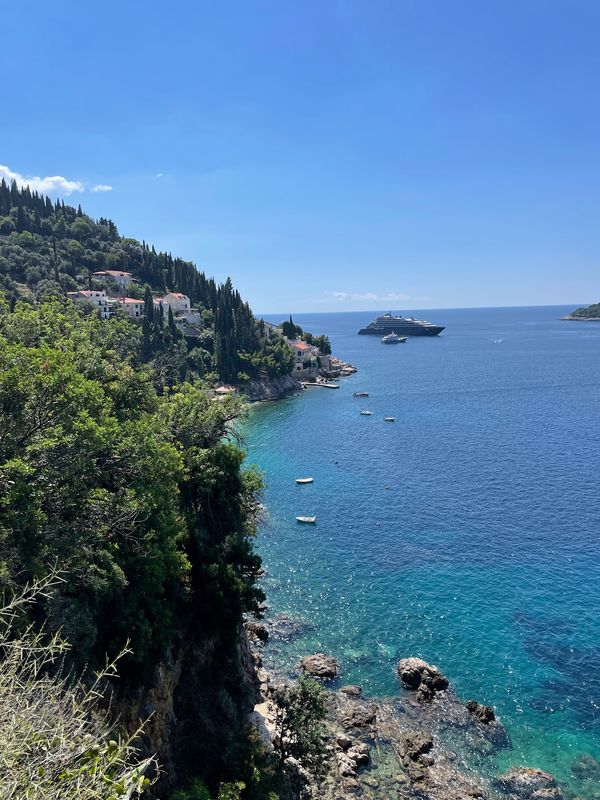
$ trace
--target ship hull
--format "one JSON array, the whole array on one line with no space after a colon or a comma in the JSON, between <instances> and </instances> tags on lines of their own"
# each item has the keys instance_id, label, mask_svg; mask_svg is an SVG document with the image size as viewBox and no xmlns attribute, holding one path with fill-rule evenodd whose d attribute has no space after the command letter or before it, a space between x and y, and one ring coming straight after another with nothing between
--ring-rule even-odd
<instances>
[{"instance_id":1,"label":"ship hull","mask_svg":"<svg viewBox=\"0 0 600 800\"><path fill-rule=\"evenodd\" d=\"M382 326L370 328L364 328L358 331L358 335L372 335L381 336L384 334L394 333L401 336L437 336L444 330L444 326L429 326L425 327L396 325L394 326Z\"/></svg>"}]
</instances>

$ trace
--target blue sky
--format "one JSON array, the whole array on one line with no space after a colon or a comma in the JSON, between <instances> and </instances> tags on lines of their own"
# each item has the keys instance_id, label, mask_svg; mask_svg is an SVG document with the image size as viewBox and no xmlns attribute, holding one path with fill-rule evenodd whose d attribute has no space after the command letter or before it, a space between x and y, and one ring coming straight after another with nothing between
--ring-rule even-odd
<instances>
[{"instance_id":1,"label":"blue sky","mask_svg":"<svg viewBox=\"0 0 600 800\"><path fill-rule=\"evenodd\" d=\"M192 260L219 279L230 276L258 312L421 308L589 302L600 301L600 106L598 98L600 5L596 0L248 0L90 3L36 0L2 3L0 164L19 175L65 178L49 183L94 216L111 216L122 232Z\"/></svg>"}]
</instances>

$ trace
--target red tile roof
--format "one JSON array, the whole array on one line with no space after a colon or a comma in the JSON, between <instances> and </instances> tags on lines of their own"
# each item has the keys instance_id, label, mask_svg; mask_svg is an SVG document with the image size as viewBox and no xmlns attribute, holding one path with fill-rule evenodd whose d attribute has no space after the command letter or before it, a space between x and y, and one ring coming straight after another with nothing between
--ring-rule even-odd
<instances>
[{"instance_id":1,"label":"red tile roof","mask_svg":"<svg viewBox=\"0 0 600 800\"><path fill-rule=\"evenodd\" d=\"M311 346L305 342L301 341L297 342L292 342L292 346L297 349L303 351L312 349L311 348Z\"/></svg>"}]
</instances>

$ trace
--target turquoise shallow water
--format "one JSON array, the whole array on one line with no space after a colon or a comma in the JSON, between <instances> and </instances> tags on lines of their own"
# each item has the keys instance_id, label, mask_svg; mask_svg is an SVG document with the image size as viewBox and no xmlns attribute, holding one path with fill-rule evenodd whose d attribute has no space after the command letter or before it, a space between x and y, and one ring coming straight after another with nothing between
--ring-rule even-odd
<instances>
[{"instance_id":1,"label":"turquoise shallow water","mask_svg":"<svg viewBox=\"0 0 600 800\"><path fill-rule=\"evenodd\" d=\"M271 614L286 612L311 624L299 639L271 643L271 658L292 670L300 655L319 649L340 657L344 682L360 682L374 696L399 693L393 667L398 657L415 655L438 664L461 695L495 705L514 744L493 766L521 763L550 770L583 797L595 796L595 787L572 778L570 763L584 751L600 759L600 491L600 324L560 322L557 317L571 309L541 308L426 311L427 318L448 327L438 339L411 339L404 345L383 347L378 338L354 335L373 314L298 315L296 321L310 331L329 333L336 354L356 364L360 373L342 382L339 390L312 389L286 401L255 407L245 428L250 460L265 472L267 517L257 542L267 570L266 587ZM297 525L296 514L318 514L316 527ZM295 477L313 475L313 485L296 486ZM371 392L366 400L351 397L357 389ZM371 418L358 415L361 407L373 411ZM397 422L382 421L390 413Z\"/></svg>"}]
</instances>

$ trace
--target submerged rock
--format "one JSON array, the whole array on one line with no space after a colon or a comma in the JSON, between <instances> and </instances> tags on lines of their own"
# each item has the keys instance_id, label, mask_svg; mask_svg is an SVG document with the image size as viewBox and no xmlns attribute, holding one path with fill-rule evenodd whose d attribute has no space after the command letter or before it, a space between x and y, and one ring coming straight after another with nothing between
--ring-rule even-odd
<instances>
[{"instance_id":1,"label":"submerged rock","mask_svg":"<svg viewBox=\"0 0 600 800\"><path fill-rule=\"evenodd\" d=\"M588 779L592 779L600 782L600 761L589 754L581 754L571 763L571 771L574 776L583 780Z\"/></svg>"},{"instance_id":2,"label":"submerged rock","mask_svg":"<svg viewBox=\"0 0 600 800\"><path fill-rule=\"evenodd\" d=\"M353 685L345 685L340 688L340 692L347 695L357 697L361 695L363 690L361 686Z\"/></svg>"},{"instance_id":3,"label":"submerged rock","mask_svg":"<svg viewBox=\"0 0 600 800\"><path fill-rule=\"evenodd\" d=\"M269 629L271 638L288 642L298 638L308 631L316 629L316 626L300 618L283 613L279 613L267 622Z\"/></svg>"},{"instance_id":4,"label":"submerged rock","mask_svg":"<svg viewBox=\"0 0 600 800\"><path fill-rule=\"evenodd\" d=\"M495 714L493 708L490 706L485 706L474 700L469 700L465 705L468 711L476 717L478 721L485 725L495 721Z\"/></svg>"},{"instance_id":5,"label":"submerged rock","mask_svg":"<svg viewBox=\"0 0 600 800\"><path fill-rule=\"evenodd\" d=\"M334 658L322 653L318 653L313 655L302 658L300 664L301 669L306 673L314 677L325 679L332 679L337 676L339 668L339 662Z\"/></svg>"},{"instance_id":6,"label":"submerged rock","mask_svg":"<svg viewBox=\"0 0 600 800\"><path fill-rule=\"evenodd\" d=\"M435 665L431 665L419 658L407 658L399 661L397 665L397 672L400 680L404 688L416 691L418 700L423 701L429 701L433 699L435 692L447 689L449 685L449 681Z\"/></svg>"},{"instance_id":7,"label":"submerged rock","mask_svg":"<svg viewBox=\"0 0 600 800\"><path fill-rule=\"evenodd\" d=\"M375 723L377 715L377 707L374 703L367 706L362 706L353 708L343 715L341 722L345 728L366 728L371 726Z\"/></svg>"},{"instance_id":8,"label":"submerged rock","mask_svg":"<svg viewBox=\"0 0 600 800\"><path fill-rule=\"evenodd\" d=\"M503 792L513 794L520 798L531 799L553 798L553 800L560 800L561 795L553 776L539 769L520 767L513 767L498 777L495 782L496 786Z\"/></svg>"}]
</instances>

